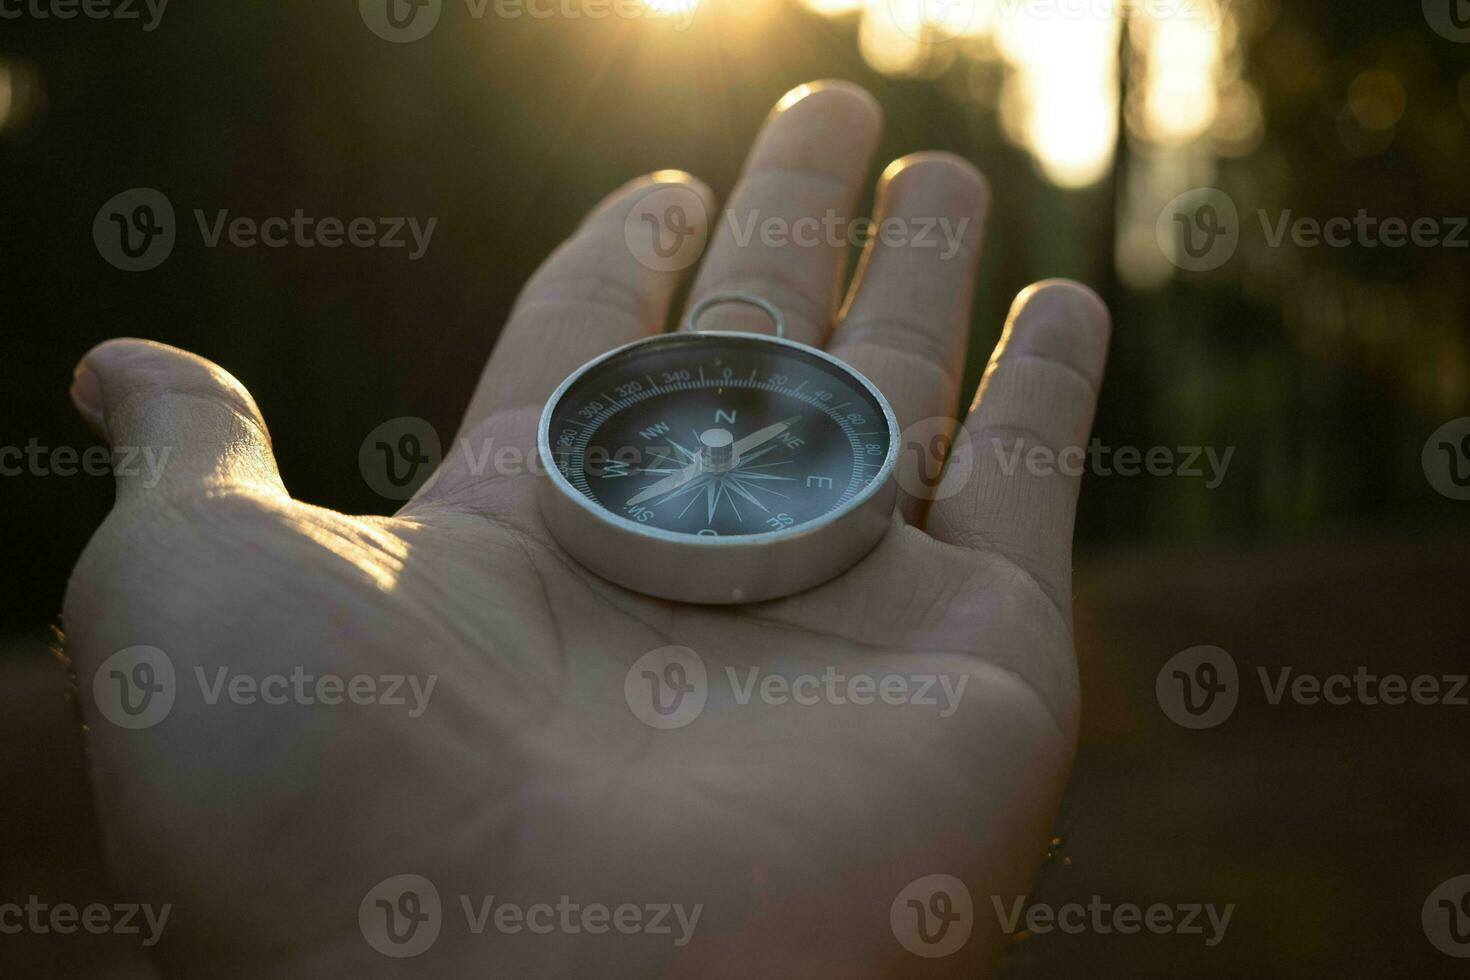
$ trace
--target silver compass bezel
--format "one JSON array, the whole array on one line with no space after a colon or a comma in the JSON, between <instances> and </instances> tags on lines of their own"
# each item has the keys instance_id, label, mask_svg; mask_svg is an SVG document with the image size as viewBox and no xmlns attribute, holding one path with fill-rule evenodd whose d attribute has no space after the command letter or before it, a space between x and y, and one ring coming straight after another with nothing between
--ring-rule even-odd
<instances>
[{"instance_id":1,"label":"silver compass bezel","mask_svg":"<svg viewBox=\"0 0 1470 980\"><path fill-rule=\"evenodd\" d=\"M761 333L732 331L667 332L625 344L592 359L570 374L547 399L537 428L537 451L546 473L538 491L543 517L557 542L583 565L609 581L657 597L700 603L745 603L796 593L837 576L869 552L891 525L896 495L893 473L899 451L899 430L893 410L879 389L857 369L824 351L786 338ZM819 359L867 392L882 411L889 438L887 452L875 476L852 499L820 517L789 528L747 535L705 536L665 530L622 517L579 492L561 472L551 446L550 428L557 407L574 383L603 364L639 347L694 343L725 338L789 348ZM633 544L639 549L631 560L617 561L618 547Z\"/></svg>"}]
</instances>

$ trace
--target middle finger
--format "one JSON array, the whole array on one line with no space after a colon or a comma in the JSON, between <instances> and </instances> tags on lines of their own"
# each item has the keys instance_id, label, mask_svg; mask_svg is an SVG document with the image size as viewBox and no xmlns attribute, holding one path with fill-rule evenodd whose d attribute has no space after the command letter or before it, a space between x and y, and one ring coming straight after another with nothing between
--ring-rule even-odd
<instances>
[{"instance_id":1,"label":"middle finger","mask_svg":"<svg viewBox=\"0 0 1470 980\"><path fill-rule=\"evenodd\" d=\"M847 231L863 188L882 128L881 111L872 96L854 84L826 82L798 87L780 100L753 146L742 175L723 214L691 294L689 308L717 293L742 292L767 300L783 313L788 338L821 347L832 325L847 252ZM755 308L726 303L701 314L699 329L771 332L770 320Z\"/></svg>"}]
</instances>

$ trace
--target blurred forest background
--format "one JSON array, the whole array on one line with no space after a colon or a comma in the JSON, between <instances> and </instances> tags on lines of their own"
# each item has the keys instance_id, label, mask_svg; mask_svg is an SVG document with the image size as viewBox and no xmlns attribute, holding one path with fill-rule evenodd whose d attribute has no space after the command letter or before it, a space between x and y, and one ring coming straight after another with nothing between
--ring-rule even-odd
<instances>
[{"instance_id":1,"label":"blurred forest background","mask_svg":"<svg viewBox=\"0 0 1470 980\"><path fill-rule=\"evenodd\" d=\"M286 485L300 498L349 510L391 512L357 470L357 449L374 426L399 416L423 416L448 438L521 283L603 194L646 170L682 167L726 193L764 113L790 86L821 77L851 78L874 90L888 112L882 160L927 147L956 151L979 164L996 190L968 368L974 382L1016 290L1036 278L1065 274L1092 284L1111 302L1118 327L1096 432L1104 445L1237 447L1225 483L1209 490L1200 478L1088 478L1079 525L1081 547L1219 541L1241 544L1375 525L1430 527L1459 515L1424 479L1418 456L1431 431L1470 411L1469 248L1269 247L1254 211L1318 218L1470 215L1470 46L1436 34L1417 3L1240 0L928 0L804 0L655 0L671 17L506 19L446 0L434 30L413 43L388 43L369 30L354 3L170 5L152 32L136 21L0 20L0 310L6 347L4 444L92 445L66 398L72 365L91 344L116 335L146 336L194 350L223 364L251 388L271 424ZM58 611L65 574L110 501L107 477L0 479L10 515L3 589L6 622L44 624ZM236 215L411 216L439 219L427 255L410 262L404 249L203 247L192 209ZM93 216L112 195L140 185L163 191L178 213L179 239L168 261L146 273L125 273L104 262L91 238ZM1154 234L1161 209L1179 193L1200 186L1222 188L1240 208L1240 251L1214 272L1183 272L1168 261Z\"/></svg>"},{"instance_id":2,"label":"blurred forest background","mask_svg":"<svg viewBox=\"0 0 1470 980\"><path fill-rule=\"evenodd\" d=\"M828 76L856 80L878 95L889 121L879 163L916 149L950 149L984 169L996 192L966 375L974 385L1015 291L1037 278L1068 275L1095 286L1113 308L1116 335L1095 433L1106 446L1235 448L1224 483L1184 477L1086 477L1079 520L1078 626L1089 724L1067 826L1076 833L1043 884L1063 896L1244 902L1226 951L1143 937L1029 940L1007 966L1017 976L1289 976L1436 975L1456 964L1423 942L1416 904L1438 880L1467 870L1464 714L1303 716L1301 710L1239 720L1212 742L1169 726L1151 703L1154 671L1176 649L1208 642L1298 664L1396 663L1410 673L1464 666L1465 504L1436 493L1420 465L1429 434L1470 410L1470 249L1271 246L1258 217L1442 219L1470 215L1470 35L1464 0L698 0L647 0L646 16L618 18L473 16L478 2L443 0L435 28L401 44L375 34L353 0L289 4L170 4L153 31L134 20L0 19L0 331L5 349L2 446L93 446L66 395L74 363L92 344L119 334L160 339L217 360L250 387L269 422L286 485L298 498L356 512L391 513L358 470L358 446L383 421L420 415L449 437L521 283L602 195L644 171L681 167L726 194L765 112L791 86ZM111 502L109 478L22 475L0 478L5 510L0 659L30 651L59 612L67 571ZM7 681L7 764L56 789L46 808L18 793L6 821L36 853L31 882L86 799L76 733L44 697L50 674ZM410 262L404 249L204 248L192 210L250 216L437 217L428 253ZM159 189L178 212L179 242L159 268L131 274L106 263L92 240L93 217L112 196L135 186ZM1212 271L1181 270L1155 232L1170 201L1200 186L1221 189L1239 210L1239 249ZM43 739L72 753L61 763L32 753Z\"/></svg>"}]
</instances>

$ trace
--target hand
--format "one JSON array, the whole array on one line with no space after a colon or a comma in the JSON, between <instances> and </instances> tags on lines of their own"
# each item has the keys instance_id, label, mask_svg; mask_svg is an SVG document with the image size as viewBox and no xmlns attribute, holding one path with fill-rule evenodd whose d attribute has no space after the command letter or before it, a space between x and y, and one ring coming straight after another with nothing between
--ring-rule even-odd
<instances>
[{"instance_id":1,"label":"hand","mask_svg":"<svg viewBox=\"0 0 1470 980\"><path fill-rule=\"evenodd\" d=\"M65 625L79 679L108 858L127 900L174 906L157 953L167 974L218 977L420 975L699 977L977 975L1004 945L993 902L1024 895L1043 855L1076 740L1078 697L1070 623L1070 543L1077 479L1002 465L1015 445L1085 443L1109 333L1105 309L1085 288L1053 281L1019 297L966 425L976 448L971 478L931 508L904 494L902 517L867 559L823 587L753 607L674 605L622 590L583 571L550 540L537 512L535 475L474 474L454 451L430 485L393 517L351 517L292 499L279 478L264 420L244 387L219 367L176 349L131 339L106 342L81 360L73 399L111 445L170 448L161 483L120 475L116 506L81 557L66 598ZM884 390L902 425L955 412L987 186L965 161L924 153L889 165L879 186L879 218L968 220L960 253L879 243L867 249L853 293L836 316L843 247L742 246L720 221L692 296L744 289L779 305L794 339L828 348ZM569 371L612 346L664 329L677 274L649 271L624 245L624 217L652 187L682 185L714 204L692 177L663 173L628 185L603 203L531 279L503 331L458 436L531 450L542 402ZM879 137L879 108L858 88L833 84L799 89L783 100L760 136L728 207L787 217L851 214ZM503 903L703 904L691 941L672 935L469 930L460 897ZM244 703L200 693L223 677L302 673L437 678L425 711L379 704ZM963 691L951 714L915 704L789 703L729 697L728 668L741 685L756 675L940 676ZM431 880L444 903L439 939L416 959L389 959L369 947L358 927L358 906L381 879L410 872ZM173 710L154 727L129 731L102 718L88 692L102 661L133 644L164 650L179 678ZM661 731L637 720L624 696L624 676L645 653L671 644L693 649L709 671L710 702L692 724ZM912 879L941 872L963 880L973 899L973 933L959 952L924 960L902 948L890 927L890 905ZM761 317L728 306L709 313L712 329L767 329ZM921 453L904 448L905 486L914 487Z\"/></svg>"}]
</instances>

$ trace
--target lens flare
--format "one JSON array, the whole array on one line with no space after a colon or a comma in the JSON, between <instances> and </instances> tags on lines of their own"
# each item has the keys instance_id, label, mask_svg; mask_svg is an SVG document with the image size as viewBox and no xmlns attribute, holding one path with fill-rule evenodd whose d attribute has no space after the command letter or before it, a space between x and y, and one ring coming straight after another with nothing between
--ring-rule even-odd
<instances>
[{"instance_id":1,"label":"lens flare","mask_svg":"<svg viewBox=\"0 0 1470 980\"><path fill-rule=\"evenodd\" d=\"M863 9L865 0L801 0L802 5L813 12L824 16L837 17L859 12Z\"/></svg>"},{"instance_id":2,"label":"lens flare","mask_svg":"<svg viewBox=\"0 0 1470 980\"><path fill-rule=\"evenodd\" d=\"M995 35L998 51L1015 70L1002 96L1008 135L1029 149L1046 178L1059 186L1075 188L1091 185L1108 173L1117 141L1117 107L1119 96L1117 53L1122 23L1118 7L1086 0L1060 0L1056 3L1035 1L1010 5L998 21Z\"/></svg>"},{"instance_id":3,"label":"lens flare","mask_svg":"<svg viewBox=\"0 0 1470 980\"><path fill-rule=\"evenodd\" d=\"M653 14L657 16L684 16L692 13L702 0L641 0L645 7Z\"/></svg>"},{"instance_id":4,"label":"lens flare","mask_svg":"<svg viewBox=\"0 0 1470 980\"><path fill-rule=\"evenodd\" d=\"M909 75L918 73L926 62L930 46L920 21L906 17L901 3L897 12L889 0L870 0L859 28L859 48L865 60L875 69L889 75Z\"/></svg>"}]
</instances>

